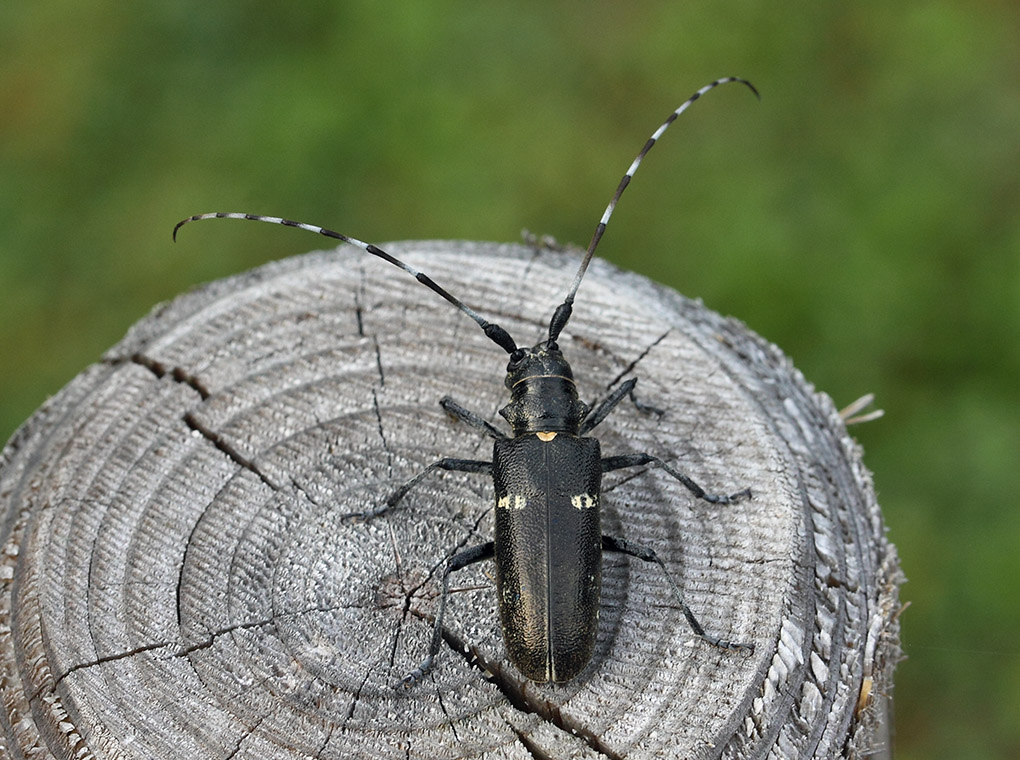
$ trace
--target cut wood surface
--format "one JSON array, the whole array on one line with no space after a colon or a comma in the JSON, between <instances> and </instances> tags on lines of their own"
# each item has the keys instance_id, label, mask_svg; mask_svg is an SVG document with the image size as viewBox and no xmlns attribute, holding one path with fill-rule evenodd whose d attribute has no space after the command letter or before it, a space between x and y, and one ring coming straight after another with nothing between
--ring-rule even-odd
<instances>
[{"instance_id":1,"label":"cut wood surface","mask_svg":"<svg viewBox=\"0 0 1020 760\"><path fill-rule=\"evenodd\" d=\"M396 509L365 521L344 517L376 507L394 488L440 457L491 459L491 439L444 413L437 401L447 394L499 427L506 356L470 320L399 271L350 247L285 260L198 289L159 307L45 405L17 432L0 457L0 668L0 756L14 758L178 759L233 758L803 758L860 757L888 747L887 706L898 649L898 567L859 451L829 398L813 390L782 354L742 325L642 278L594 261L560 342L586 402L595 403L624 378L638 377L637 398L666 412L656 417L625 401L596 430L605 455L650 452L715 492L752 489L753 500L721 507L700 502L662 470L642 468L606 474L602 531L659 551L707 631L756 646L753 653L718 650L693 635L656 566L608 553L595 656L581 676L562 686L523 681L504 657L489 562L455 574L435 670L410 691L392 688L426 653L443 562L453 551L491 539L493 484L483 476L447 472L427 479ZM527 345L540 341L575 272L580 255L524 246L431 241L385 245Z\"/></svg>"}]
</instances>

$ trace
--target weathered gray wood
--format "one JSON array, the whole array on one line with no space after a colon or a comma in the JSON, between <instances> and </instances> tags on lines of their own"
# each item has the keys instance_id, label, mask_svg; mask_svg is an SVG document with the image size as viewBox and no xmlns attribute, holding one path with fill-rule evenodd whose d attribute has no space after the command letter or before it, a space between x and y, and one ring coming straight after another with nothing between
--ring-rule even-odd
<instances>
[{"instance_id":1,"label":"weathered gray wood","mask_svg":"<svg viewBox=\"0 0 1020 760\"><path fill-rule=\"evenodd\" d=\"M15 758L555 758L860 757L877 747L898 651L898 569L861 456L828 397L813 391L779 351L732 321L639 277L594 262L562 340L585 399L594 401L623 376L637 376L642 399L669 412L659 419L622 404L598 429L606 454L648 451L668 459L713 491L753 488L753 501L721 508L702 504L660 471L611 473L606 479L605 531L657 548L678 578L690 605L708 629L729 639L756 643L753 655L714 650L692 635L656 568L608 555L597 652L584 676L562 687L521 683L504 659L487 567L461 572L448 614L448 637L434 673L409 694L390 687L424 655L441 563L452 550L490 537L491 483L452 473L424 482L404 508L363 523L344 522L438 457L489 458L490 441L443 414L436 401L447 393L495 423L506 394L501 381L506 358L469 320L392 268L349 248L291 259L206 286L160 307L25 423L0 457L3 553L0 557L0 755ZM538 342L574 271L577 257L519 246L432 242L390 246L509 331L522 343Z\"/></svg>"}]
</instances>

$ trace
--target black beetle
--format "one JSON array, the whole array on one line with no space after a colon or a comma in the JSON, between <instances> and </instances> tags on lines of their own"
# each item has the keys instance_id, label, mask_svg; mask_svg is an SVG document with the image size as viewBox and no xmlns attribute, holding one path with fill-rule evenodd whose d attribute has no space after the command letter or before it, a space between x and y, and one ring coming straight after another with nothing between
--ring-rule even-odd
<instances>
[{"instance_id":1,"label":"black beetle","mask_svg":"<svg viewBox=\"0 0 1020 760\"><path fill-rule=\"evenodd\" d=\"M526 678L539 682L565 682L575 677L591 660L595 642L601 590L601 554L605 551L624 553L660 565L693 632L716 647L753 650L753 645L733 643L706 633L685 603L678 586L654 550L600 533L601 478L604 472L644 465L658 466L705 502L727 504L751 497L748 488L728 496L707 493L696 482L649 453L603 457L598 439L586 436L627 396L641 410L659 412L634 398L635 378L623 383L593 409L578 397L572 372L556 341L571 315L575 295L617 202L646 154L672 122L703 94L724 83L739 82L758 95L750 81L728 76L704 86L679 106L648 140L620 182L597 227L567 296L552 315L547 339L530 348L520 348L504 328L487 321L424 274L373 245L325 228L275 217L238 213L197 214L176 224L173 235L187 222L212 218L239 218L296 227L350 243L404 270L472 318L494 342L510 355L505 383L512 399L500 412L512 429L510 437L448 397L439 402L449 414L494 438L493 461L441 458L398 489L379 507L358 517L373 517L396 505L418 482L437 469L485 474L494 478L496 511L494 540L462 551L447 559L428 657L397 684L410 687L431 668L441 643L442 623L452 572L479 561L494 558L502 633L509 658Z\"/></svg>"}]
</instances>

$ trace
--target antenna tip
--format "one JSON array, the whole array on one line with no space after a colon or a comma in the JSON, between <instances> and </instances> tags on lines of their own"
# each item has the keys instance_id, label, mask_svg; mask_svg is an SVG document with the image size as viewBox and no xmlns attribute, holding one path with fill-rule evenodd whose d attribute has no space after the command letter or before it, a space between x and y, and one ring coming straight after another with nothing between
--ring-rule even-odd
<instances>
[{"instance_id":1,"label":"antenna tip","mask_svg":"<svg viewBox=\"0 0 1020 760\"><path fill-rule=\"evenodd\" d=\"M172 238L175 243L176 241L176 237L179 230L182 226L192 220L196 217L190 217L185 219L178 222L174 227L172 233Z\"/></svg>"},{"instance_id":2,"label":"antenna tip","mask_svg":"<svg viewBox=\"0 0 1020 760\"><path fill-rule=\"evenodd\" d=\"M745 79L735 77L734 80L742 83L752 91L759 101L761 101L761 95L757 88L749 81Z\"/></svg>"}]
</instances>

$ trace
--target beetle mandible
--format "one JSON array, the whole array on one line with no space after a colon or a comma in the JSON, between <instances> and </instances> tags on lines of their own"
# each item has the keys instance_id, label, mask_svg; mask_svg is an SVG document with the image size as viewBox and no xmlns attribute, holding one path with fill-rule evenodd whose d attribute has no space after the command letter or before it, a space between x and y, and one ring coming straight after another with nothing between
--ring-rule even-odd
<instances>
[{"instance_id":1,"label":"beetle mandible","mask_svg":"<svg viewBox=\"0 0 1020 760\"><path fill-rule=\"evenodd\" d=\"M482 560L495 559L497 595L503 637L509 659L526 678L538 682L565 682L577 676L591 659L595 644L601 588L601 554L608 550L658 564L694 633L717 648L753 650L753 645L731 642L706 633L684 600L680 588L653 549L600 533L601 477L605 472L645 465L661 468L698 498L714 504L729 504L751 497L749 488L730 495L711 494L662 459L647 453L602 457L598 439L587 435L626 397L644 411L657 411L634 398L635 378L622 383L593 408L579 398L570 367L557 342L570 317L575 295L617 203L646 154L674 120L702 95L723 84L739 82L760 97L749 80L728 76L707 84L676 108L647 141L622 178L596 229L564 301L554 310L546 339L531 348L520 348L506 330L484 318L425 275L372 244L321 227L280 218L241 213L209 213L189 217L175 225L173 236L188 222L213 218L247 219L300 228L349 243L404 270L474 320L491 340L510 355L505 382L511 401L499 411L511 428L510 436L446 396L439 403L452 416L494 438L492 461L441 458L392 493L381 506L359 516L371 518L397 505L411 489L436 470L487 474L493 478L496 504L494 540L459 552L447 560L428 653L423 662L401 679L397 686L410 687L431 669L442 641L442 625L451 573Z\"/></svg>"}]
</instances>

